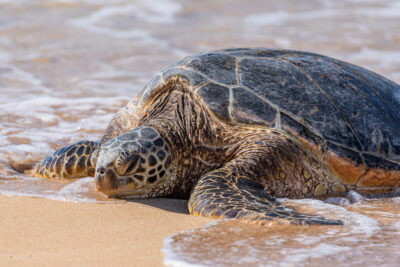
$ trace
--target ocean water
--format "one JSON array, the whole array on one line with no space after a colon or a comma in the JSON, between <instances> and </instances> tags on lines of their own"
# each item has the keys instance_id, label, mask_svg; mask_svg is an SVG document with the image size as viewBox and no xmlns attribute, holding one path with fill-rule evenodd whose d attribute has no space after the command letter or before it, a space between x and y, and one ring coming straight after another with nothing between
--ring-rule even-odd
<instances>
[{"instance_id":1,"label":"ocean water","mask_svg":"<svg viewBox=\"0 0 400 267\"><path fill-rule=\"evenodd\" d=\"M252 1L227 0L215 1L147 0L135 1L111 0L0 0L0 194L49 198L63 201L92 202L119 202L106 198L94 190L93 181L90 177L78 180L49 180L32 177L32 167L55 149L80 140L99 140L114 113L134 97L158 70L185 56L196 52L231 47L269 47L307 50L331 56L368 68L396 82L400 83L400 3L393 0L374 1L370 0ZM395 266L400 263L398 245L400 238L400 201L397 197L362 201L343 206L325 203L318 200L284 200L289 204L310 213L319 213L332 218L341 218L346 222L344 227L259 227L219 221L202 229L177 234L166 239L164 248L166 264L172 266L233 266L237 265L272 266L352 266L369 265Z\"/></svg>"},{"instance_id":2,"label":"ocean water","mask_svg":"<svg viewBox=\"0 0 400 267\"><path fill-rule=\"evenodd\" d=\"M318 214L330 218L339 219L344 222L344 226L310 226L278 225L267 227L238 223L233 221L221 220L213 222L203 228L177 233L165 239L163 250L166 256L164 262L168 266L400 266L400 253L398 249L398 243L400 239L400 197L388 199L367 199L345 206L332 205L319 200L306 199L302 200L283 200L286 204L306 213Z\"/></svg>"}]
</instances>

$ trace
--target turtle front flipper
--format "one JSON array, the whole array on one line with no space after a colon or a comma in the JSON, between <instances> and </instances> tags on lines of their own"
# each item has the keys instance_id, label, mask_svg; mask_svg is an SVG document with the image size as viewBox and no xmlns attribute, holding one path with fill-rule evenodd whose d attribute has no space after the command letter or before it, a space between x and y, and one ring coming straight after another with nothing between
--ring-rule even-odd
<instances>
[{"instance_id":1,"label":"turtle front flipper","mask_svg":"<svg viewBox=\"0 0 400 267\"><path fill-rule=\"evenodd\" d=\"M35 168L35 177L52 178L78 178L90 176L93 176L95 170L91 162L91 158L94 152L101 145L97 142L89 141L81 141L69 146L61 148L52 154L48 156L40 163Z\"/></svg>"},{"instance_id":2,"label":"turtle front flipper","mask_svg":"<svg viewBox=\"0 0 400 267\"><path fill-rule=\"evenodd\" d=\"M319 216L303 214L297 212L276 201L272 197L268 196L262 185L245 176L233 175L228 166L220 169L213 171L200 178L193 190L188 205L190 213L197 216L199 215L219 219L236 219L242 222L254 223L263 225L275 222L279 224L325 225L342 225L342 221L327 219Z\"/></svg>"}]
</instances>

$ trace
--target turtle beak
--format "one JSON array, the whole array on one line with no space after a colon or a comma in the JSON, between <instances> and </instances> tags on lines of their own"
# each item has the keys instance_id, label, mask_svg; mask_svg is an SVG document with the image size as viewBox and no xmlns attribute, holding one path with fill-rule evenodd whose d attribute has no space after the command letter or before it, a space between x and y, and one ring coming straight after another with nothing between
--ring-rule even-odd
<instances>
[{"instance_id":1,"label":"turtle beak","mask_svg":"<svg viewBox=\"0 0 400 267\"><path fill-rule=\"evenodd\" d=\"M104 167L99 166L101 167L96 168L95 179L95 184L96 190L101 192L111 197L115 195L117 193L118 189L117 175L115 174L113 170L104 168Z\"/></svg>"},{"instance_id":2,"label":"turtle beak","mask_svg":"<svg viewBox=\"0 0 400 267\"><path fill-rule=\"evenodd\" d=\"M96 171L95 178L95 184L96 190L101 192L109 197L124 197L132 195L134 191L138 186L132 178L128 177L120 177L111 169L107 169L103 167L99 167Z\"/></svg>"}]
</instances>

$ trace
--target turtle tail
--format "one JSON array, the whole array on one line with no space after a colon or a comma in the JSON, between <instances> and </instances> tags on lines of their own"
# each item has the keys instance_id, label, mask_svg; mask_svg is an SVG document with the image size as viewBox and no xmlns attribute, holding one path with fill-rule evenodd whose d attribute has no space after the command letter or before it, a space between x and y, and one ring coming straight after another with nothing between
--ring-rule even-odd
<instances>
[{"instance_id":1,"label":"turtle tail","mask_svg":"<svg viewBox=\"0 0 400 267\"><path fill-rule=\"evenodd\" d=\"M95 168L92 166L91 159L94 152L99 148L100 144L99 142L87 141L81 141L69 146L61 148L52 154L48 156L40 163L35 168L35 177L52 178L80 178L94 175Z\"/></svg>"}]
</instances>

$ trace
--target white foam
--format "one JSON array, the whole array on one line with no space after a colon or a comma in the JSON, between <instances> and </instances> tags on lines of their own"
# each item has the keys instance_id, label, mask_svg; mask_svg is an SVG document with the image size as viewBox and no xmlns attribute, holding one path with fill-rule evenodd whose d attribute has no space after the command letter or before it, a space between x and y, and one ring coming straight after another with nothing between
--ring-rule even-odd
<instances>
[{"instance_id":1,"label":"white foam","mask_svg":"<svg viewBox=\"0 0 400 267\"><path fill-rule=\"evenodd\" d=\"M111 201L110 202L106 201L100 201L98 200L85 197L78 197L71 195L72 196L62 195L51 194L54 192L48 192L48 194L45 194L45 192L39 193L21 192L15 191L1 190L0 188L0 194L7 196L29 197L49 199L58 201L69 202L80 203L78 202L93 203L115 203Z\"/></svg>"},{"instance_id":2,"label":"white foam","mask_svg":"<svg viewBox=\"0 0 400 267\"><path fill-rule=\"evenodd\" d=\"M143 1L138 1L136 6L138 10L141 10L140 14L138 14L138 18L144 21L156 23L169 23L173 22L175 15L182 9L181 5L173 1L167 0L154 0L150 1L142 0Z\"/></svg>"},{"instance_id":3,"label":"white foam","mask_svg":"<svg viewBox=\"0 0 400 267\"><path fill-rule=\"evenodd\" d=\"M13 115L17 114L23 116L34 117L38 119L43 118L47 121L49 117L44 116L57 111L63 111L68 112L67 114L73 115L77 111L88 111L92 109L96 110L102 107L109 108L109 107L127 100L125 97L106 97L108 98L100 97L71 98L49 97L44 96L42 97L34 97L24 100L5 103L0 106L0 112L12 113ZM56 115L52 115L52 119L59 117Z\"/></svg>"},{"instance_id":4,"label":"white foam","mask_svg":"<svg viewBox=\"0 0 400 267\"><path fill-rule=\"evenodd\" d=\"M142 75L142 72L138 71L127 71L117 70L113 67L108 65L101 64L101 70L99 70L92 74L88 76L88 79L101 79L102 81L106 79L114 79L124 77L129 77L129 78Z\"/></svg>"},{"instance_id":5,"label":"white foam","mask_svg":"<svg viewBox=\"0 0 400 267\"><path fill-rule=\"evenodd\" d=\"M290 19L290 15L288 12L284 11L278 11L280 12L252 14L244 18L245 23L253 27L260 27L268 25L280 25L284 23L289 17Z\"/></svg>"},{"instance_id":6,"label":"white foam","mask_svg":"<svg viewBox=\"0 0 400 267\"><path fill-rule=\"evenodd\" d=\"M4 50L0 49L0 62L7 62L11 60L12 59L12 55Z\"/></svg>"},{"instance_id":7,"label":"white foam","mask_svg":"<svg viewBox=\"0 0 400 267\"><path fill-rule=\"evenodd\" d=\"M379 66L387 67L388 65L392 65L394 66L399 64L400 62L400 51L394 50L382 50L374 49L366 47L363 47L361 51L349 55L348 60L357 61L373 61Z\"/></svg>"},{"instance_id":8,"label":"white foam","mask_svg":"<svg viewBox=\"0 0 400 267\"><path fill-rule=\"evenodd\" d=\"M303 248L293 249L289 251L285 251L285 255L282 255L283 257L282 261L279 263L280 265L293 264L297 264L310 258L315 256L322 257L330 256L351 250L351 247L340 246L329 244L322 243L312 248Z\"/></svg>"},{"instance_id":9,"label":"white foam","mask_svg":"<svg viewBox=\"0 0 400 267\"><path fill-rule=\"evenodd\" d=\"M150 33L148 31L136 29L126 30L122 30L112 29L102 26L96 25L97 22L108 16L118 14L129 14L135 11L135 7L127 5L129 6L109 7L104 7L97 11L91 14L90 16L72 20L69 23L79 28L85 29L90 32L107 35L111 36L116 38L127 39L131 38L136 39L146 40L150 41L151 39Z\"/></svg>"},{"instance_id":10,"label":"white foam","mask_svg":"<svg viewBox=\"0 0 400 267\"><path fill-rule=\"evenodd\" d=\"M94 181L94 178L92 177L85 177L87 178L83 178L79 179L76 181L67 185L57 192L57 195L61 195L59 196L66 195L71 195L71 193L77 194L86 193L90 191L90 189L89 187L93 185Z\"/></svg>"},{"instance_id":11,"label":"white foam","mask_svg":"<svg viewBox=\"0 0 400 267\"><path fill-rule=\"evenodd\" d=\"M75 202L98 203L106 203L110 204L119 203L123 203L126 201L117 199L103 200L99 199L94 191L94 177L88 177L79 179L65 186L60 189L48 187L45 191L41 186L36 190L35 186L31 185L29 189L25 188L15 189L14 190L0 189L0 194L8 196L31 197L43 198L60 201L67 202ZM26 184L30 178L33 182L42 180L39 178L34 178L22 177L23 179L22 183ZM4 181L1 181L1 184L4 184ZM13 189L12 187L9 189Z\"/></svg>"},{"instance_id":12,"label":"white foam","mask_svg":"<svg viewBox=\"0 0 400 267\"><path fill-rule=\"evenodd\" d=\"M249 25L253 27L263 27L269 25L281 25L286 23L289 21L302 20L300 21L317 19L334 17L339 15L343 15L342 10L326 9L319 9L319 10L296 12L279 11L279 12L264 13L254 14L245 17L244 22Z\"/></svg>"},{"instance_id":13,"label":"white foam","mask_svg":"<svg viewBox=\"0 0 400 267\"><path fill-rule=\"evenodd\" d=\"M14 79L14 80L25 83L30 83L28 84L35 86L42 87L44 88L42 81L37 77L31 73L25 71L19 68L14 65L8 64L0 64L0 68L1 68L6 71L4 71L0 72L0 78ZM5 58L7 62L7 57L8 59L12 56L9 54Z\"/></svg>"},{"instance_id":14,"label":"white foam","mask_svg":"<svg viewBox=\"0 0 400 267\"><path fill-rule=\"evenodd\" d=\"M107 20L115 17L128 16L132 17L140 21L162 24L171 23L176 13L181 9L181 5L171 1L163 1L159 0L147 1L144 0L135 2L135 5L129 4L125 5L105 6L86 17L70 20L69 23L74 26L95 33L108 35L116 38L127 39L131 38L135 39L139 39L143 42L159 42L160 44L165 43L163 40L153 37L149 31L144 30L141 28L135 28L133 22L130 29L121 29L114 27L109 27L104 25Z\"/></svg>"},{"instance_id":15,"label":"white foam","mask_svg":"<svg viewBox=\"0 0 400 267\"><path fill-rule=\"evenodd\" d=\"M290 206L290 202L301 204L304 206L309 206L317 214L321 216L330 217L335 214L335 219L342 220L345 225L350 228L352 234L363 234L367 236L371 236L382 229L380 225L376 220L361 214L355 212L349 211L346 208L339 206L326 203L320 200L312 199L302 199L296 200L282 199L279 201L287 202Z\"/></svg>"},{"instance_id":16,"label":"white foam","mask_svg":"<svg viewBox=\"0 0 400 267\"><path fill-rule=\"evenodd\" d=\"M172 246L173 241L175 240L173 239L175 235L172 235L164 239L162 251L163 252L165 256L163 261L164 265L174 267L204 267L205 265L190 263L182 259L179 253L181 251L177 251L176 252L177 248Z\"/></svg>"},{"instance_id":17,"label":"white foam","mask_svg":"<svg viewBox=\"0 0 400 267\"><path fill-rule=\"evenodd\" d=\"M273 36L275 37L273 38L277 46L277 47L284 48L288 49L291 48L291 44L292 44L291 40L289 38L285 38L277 36Z\"/></svg>"},{"instance_id":18,"label":"white foam","mask_svg":"<svg viewBox=\"0 0 400 267\"><path fill-rule=\"evenodd\" d=\"M354 10L354 13L351 12L351 14L362 16L368 16L373 18L396 19L400 18L400 3L398 2L394 2L390 4L383 7L369 8L364 8L362 7Z\"/></svg>"},{"instance_id":19,"label":"white foam","mask_svg":"<svg viewBox=\"0 0 400 267\"><path fill-rule=\"evenodd\" d=\"M89 5L106 5L117 4L121 4L126 3L126 0L52 0L52 2L56 3L73 4L77 4L81 3ZM1 0L4 1L8 1L6 0Z\"/></svg>"},{"instance_id":20,"label":"white foam","mask_svg":"<svg viewBox=\"0 0 400 267\"><path fill-rule=\"evenodd\" d=\"M164 254L164 262L163 260L164 265L168 266L179 267L202 267L207 265L200 264L190 263L182 258L181 255L182 252L181 247L176 247L171 245L174 241L174 237L180 233L176 233L164 239L162 251ZM218 225L222 220L215 220L207 224L202 228L201 227L200 231L205 231L211 227ZM185 231L185 233L189 233L197 231L195 230L187 230L189 231Z\"/></svg>"},{"instance_id":21,"label":"white foam","mask_svg":"<svg viewBox=\"0 0 400 267\"><path fill-rule=\"evenodd\" d=\"M298 236L300 237L292 239L294 240L301 244L306 245L312 245L317 243L321 241L322 240L318 237L315 237L303 234Z\"/></svg>"},{"instance_id":22,"label":"white foam","mask_svg":"<svg viewBox=\"0 0 400 267\"><path fill-rule=\"evenodd\" d=\"M350 205L350 201L348 199L341 197L330 197L328 198L324 201L325 203L337 205L344 206Z\"/></svg>"},{"instance_id":23,"label":"white foam","mask_svg":"<svg viewBox=\"0 0 400 267\"><path fill-rule=\"evenodd\" d=\"M382 7L366 8L361 6L359 7L353 7L350 9L346 6L342 8L335 8L331 5L329 8L315 9L311 11L308 10L304 11L298 11L294 12L282 11L253 14L249 15L244 18L244 23L252 27L258 27L283 25L289 21L303 21L337 17L341 18L345 16L361 16L380 19L396 19L400 18L400 3L393 3Z\"/></svg>"}]
</instances>

